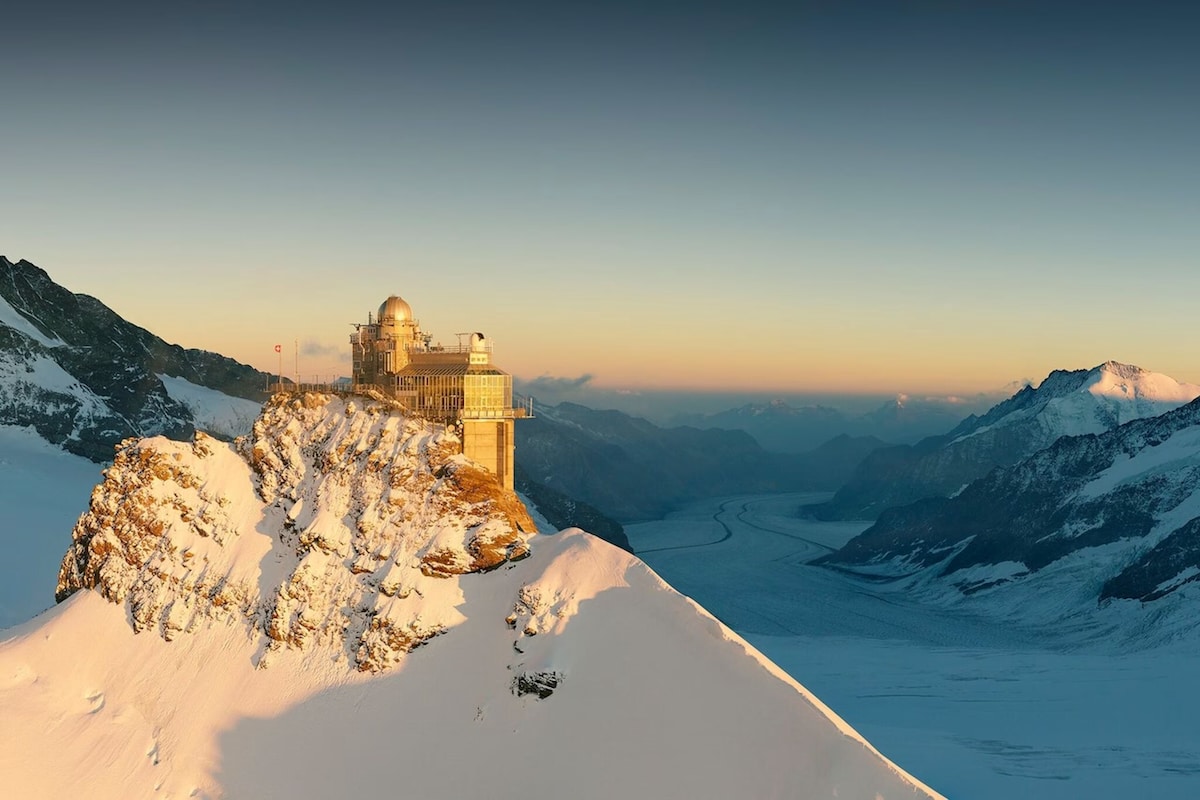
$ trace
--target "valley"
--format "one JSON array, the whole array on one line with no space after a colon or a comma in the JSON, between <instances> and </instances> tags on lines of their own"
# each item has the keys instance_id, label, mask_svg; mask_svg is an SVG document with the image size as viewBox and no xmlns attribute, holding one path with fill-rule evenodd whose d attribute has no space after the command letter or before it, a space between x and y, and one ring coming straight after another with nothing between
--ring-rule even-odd
<instances>
[{"instance_id":1,"label":"valley","mask_svg":"<svg viewBox=\"0 0 1200 800\"><path fill-rule=\"evenodd\" d=\"M1138 652L1118 651L1102 637L1068 636L1048 625L1016 622L985 613L978 604L966 608L926 604L904 595L893 586L808 564L861 532L867 523L817 521L797 518L796 508L822 500L822 494L780 494L727 497L693 504L661 520L625 527L636 552L667 582L705 607L823 699L886 754L952 798L1194 797L1200 790L1200 736L1190 722L1200 710L1200 700L1192 690L1195 645L1182 643Z\"/></svg>"}]
</instances>

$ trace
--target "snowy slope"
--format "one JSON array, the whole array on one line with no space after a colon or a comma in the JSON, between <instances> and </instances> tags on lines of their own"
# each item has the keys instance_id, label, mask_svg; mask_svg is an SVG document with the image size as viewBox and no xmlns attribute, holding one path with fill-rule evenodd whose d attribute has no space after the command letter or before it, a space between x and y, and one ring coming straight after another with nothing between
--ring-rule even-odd
<instances>
[{"instance_id":1,"label":"snowy slope","mask_svg":"<svg viewBox=\"0 0 1200 800\"><path fill-rule=\"evenodd\" d=\"M100 466L48 443L31 429L0 425L0 551L5 555L0 561L0 629L22 622L54 604L54 580L64 551L71 541L70 531L77 518L87 509L92 489L100 477Z\"/></svg>"},{"instance_id":2,"label":"snowy slope","mask_svg":"<svg viewBox=\"0 0 1200 800\"><path fill-rule=\"evenodd\" d=\"M1200 386L1178 382L1168 376L1110 361L1088 370L1054 371L1036 388L1027 386L980 417L970 417L945 436L926 439L914 446L879 449L867 457L831 502L817 509L817 516L828 519L873 519L886 509L903 506L921 499L950 496L997 467L1011 465L1050 445L1060 437L1102 433L1132 420L1158 416L1200 396Z\"/></svg>"},{"instance_id":3,"label":"snowy slope","mask_svg":"<svg viewBox=\"0 0 1200 800\"><path fill-rule=\"evenodd\" d=\"M902 583L907 593L934 601L978 609L981 614L1055 627L1063 637L1122 642L1135 649L1194 633L1195 604L1200 595L1200 433L1200 399L1159 416L1135 420L1098 436L1064 437L1031 458L972 483L956 498L933 500L886 512L875 525L823 560L845 568L905 578Z\"/></svg>"},{"instance_id":4,"label":"snowy slope","mask_svg":"<svg viewBox=\"0 0 1200 800\"><path fill-rule=\"evenodd\" d=\"M171 399L185 406L191 414L194 426L198 429L221 437L232 438L248 433L253 423L262 409L262 403L228 395L217 390L195 384L183 378L161 374L156 376L162 383Z\"/></svg>"},{"instance_id":5,"label":"snowy slope","mask_svg":"<svg viewBox=\"0 0 1200 800\"><path fill-rule=\"evenodd\" d=\"M75 531L75 544L62 565L63 605L11 632L0 649L0 797L180 797L778 797L901 798L938 796L891 764L813 696L631 555L577 530L551 535L532 534L523 507L454 453L454 436L443 428L407 420L376 404L306 396L303 402L271 401L249 438L232 446L201 436L192 446L152 439L124 447Z\"/></svg>"},{"instance_id":6,"label":"snowy slope","mask_svg":"<svg viewBox=\"0 0 1200 800\"><path fill-rule=\"evenodd\" d=\"M1035 422L1048 443L1064 435L1074 436L1100 433L1135 419L1157 416L1200 396L1200 386L1177 381L1171 377L1133 366L1110 361L1086 371L1052 373L1037 390L1029 389L1030 400L1012 409L1001 406L994 410L1006 412L981 420L977 426L966 425L966 430L955 438L955 442L1001 428Z\"/></svg>"},{"instance_id":7,"label":"snowy slope","mask_svg":"<svg viewBox=\"0 0 1200 800\"><path fill-rule=\"evenodd\" d=\"M0 326L0 423L17 427L36 426L42 436L56 444L77 447L87 440L95 438L113 439L128 430L128 422L113 413L104 401L47 355L44 347L32 339L21 340L22 335ZM21 345L20 349L3 346L6 338Z\"/></svg>"},{"instance_id":8,"label":"snowy slope","mask_svg":"<svg viewBox=\"0 0 1200 800\"><path fill-rule=\"evenodd\" d=\"M14 308L4 297L0 295L0 325L6 326L46 347L51 348L63 346L65 343L58 339L47 336Z\"/></svg>"}]
</instances>

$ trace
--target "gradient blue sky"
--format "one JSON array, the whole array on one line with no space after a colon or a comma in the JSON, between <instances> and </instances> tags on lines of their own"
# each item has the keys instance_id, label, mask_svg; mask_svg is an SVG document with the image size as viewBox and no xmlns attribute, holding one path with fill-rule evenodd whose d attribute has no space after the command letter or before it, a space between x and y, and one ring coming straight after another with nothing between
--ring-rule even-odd
<instances>
[{"instance_id":1,"label":"gradient blue sky","mask_svg":"<svg viewBox=\"0 0 1200 800\"><path fill-rule=\"evenodd\" d=\"M1200 286L1200 49L1195 46L1200 15L1181 3L942 2L331 4L41 4L5 10L1 53L0 254L32 260L73 291L89 293L168 340L218 351L274 371L274 343L305 343L301 376L345 373L345 335L390 293L403 294L435 339L478 328L496 340L498 362L519 377L591 375L604 388L671 387L801 393L967 393L1115 358L1200 383L1193 331Z\"/></svg>"}]
</instances>

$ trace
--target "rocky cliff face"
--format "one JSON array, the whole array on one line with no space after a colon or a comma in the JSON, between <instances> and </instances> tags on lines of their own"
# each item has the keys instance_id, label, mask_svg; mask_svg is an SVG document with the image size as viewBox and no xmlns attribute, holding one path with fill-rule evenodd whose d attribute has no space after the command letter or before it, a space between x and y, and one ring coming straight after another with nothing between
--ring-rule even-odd
<instances>
[{"instance_id":1,"label":"rocky cliff face","mask_svg":"<svg viewBox=\"0 0 1200 800\"><path fill-rule=\"evenodd\" d=\"M1054 371L1036 389L1028 385L981 417L970 417L947 435L926 439L916 445L879 449L866 458L829 503L811 508L815 515L824 519L875 519L885 510L927 498L948 497L997 467L1010 466L1055 442L1060 436L1102 433L1130 420L1156 416L1200 396L1200 386L1179 383L1168 377L1128 365L1109 361L1090 370Z\"/></svg>"},{"instance_id":2,"label":"rocky cliff face","mask_svg":"<svg viewBox=\"0 0 1200 800\"><path fill-rule=\"evenodd\" d=\"M74 294L53 282L47 273L27 261L10 262L0 255L0 424L34 427L45 439L98 462L111 458L114 444L132 436L164 435L174 438L189 438L194 428L194 415L187 405L171 397L159 375L168 375L239 398L263 401L268 378L265 374L217 354L175 346L126 321L91 296Z\"/></svg>"},{"instance_id":3,"label":"rocky cliff face","mask_svg":"<svg viewBox=\"0 0 1200 800\"><path fill-rule=\"evenodd\" d=\"M126 606L135 629L153 631L167 639L215 624L244 624L267 635L267 651L323 645L338 648L362 671L386 670L405 653L456 624L454 576L491 570L526 556L533 524L519 499L458 453L459 441L446 427L410 418L383 402L308 394L296 397L278 396L268 404L250 435L230 446L199 433L191 444L160 438L124 442L73 533L73 543L61 566L57 596L60 601L82 588L94 589L112 602Z\"/></svg>"},{"instance_id":4,"label":"rocky cliff face","mask_svg":"<svg viewBox=\"0 0 1200 800\"><path fill-rule=\"evenodd\" d=\"M823 561L828 564L890 576L922 574L963 594L987 593L1006 585L1012 595L1053 567L1070 563L1083 570L1074 572L1071 591L1093 602L1117 598L1152 602L1189 588L1200 576L1200 399L1160 416L1130 422L1104 434L1064 437L1032 457L974 482L953 499L931 499L885 512L875 525Z\"/></svg>"}]
</instances>

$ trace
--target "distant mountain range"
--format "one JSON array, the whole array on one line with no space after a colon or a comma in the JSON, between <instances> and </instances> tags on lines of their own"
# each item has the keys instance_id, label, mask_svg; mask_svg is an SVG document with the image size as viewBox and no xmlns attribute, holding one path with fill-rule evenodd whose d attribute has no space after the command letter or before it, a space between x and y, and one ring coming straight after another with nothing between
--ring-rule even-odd
<instances>
[{"instance_id":1,"label":"distant mountain range","mask_svg":"<svg viewBox=\"0 0 1200 800\"><path fill-rule=\"evenodd\" d=\"M645 420L613 410L599 411L568 402L555 406L537 405L534 418L518 422L516 433L516 462L529 479L580 500L623 522L654 519L690 500L732 494L803 490L830 491L840 485L864 456L884 443L868 437L838 436L806 454L767 453L746 431L684 427L661 428Z\"/></svg>"},{"instance_id":2,"label":"distant mountain range","mask_svg":"<svg viewBox=\"0 0 1200 800\"><path fill-rule=\"evenodd\" d=\"M46 440L97 462L111 459L114 445L126 437L162 434L180 439L192 435L198 415L213 411L207 390L250 401L251 418L266 395L267 374L215 353L173 345L126 321L92 296L75 294L54 283L45 271L23 259L14 263L0 255L0 425L31 426ZM245 410L234 402L226 415L208 413L210 432L232 434L238 431L222 431L220 422L225 416L246 417Z\"/></svg>"},{"instance_id":3,"label":"distant mountain range","mask_svg":"<svg viewBox=\"0 0 1200 800\"><path fill-rule=\"evenodd\" d=\"M965 406L939 398L913 398L906 395L899 396L867 414L851 414L823 405L794 406L780 399L764 403L753 403L712 414L681 414L673 418L673 424L705 428L718 428L748 432L764 449L772 452L797 453L809 451L838 435L873 438L892 443L911 443L927 436L947 432L968 414Z\"/></svg>"},{"instance_id":4,"label":"distant mountain range","mask_svg":"<svg viewBox=\"0 0 1200 800\"><path fill-rule=\"evenodd\" d=\"M911 577L930 587L950 588L958 597L978 595L981 606L990 599L1016 618L1041 615L1046 621L1064 625L1101 603L1113 616L1120 612L1107 604L1123 600L1157 604L1184 592L1200 597L1195 581L1200 580L1200 398L1159 416L1137 419L1103 433L1063 437L1031 457L975 481L953 498L933 498L884 512L875 524L822 563L882 577ZM1158 635L1169 636L1172 624L1193 626L1192 614L1186 620L1139 622L1139 631L1122 630L1122 635L1147 635L1141 628L1159 624ZM1119 371L1106 365L1109 378ZM1125 371L1131 380L1142 376Z\"/></svg>"},{"instance_id":5,"label":"distant mountain range","mask_svg":"<svg viewBox=\"0 0 1200 800\"><path fill-rule=\"evenodd\" d=\"M1182 383L1164 375L1111 361L1088 370L1054 371L1036 388L1028 385L981 416L970 416L946 435L927 438L915 445L882 448L867 456L829 503L810 508L814 515L823 519L873 519L889 508L902 506L923 498L949 496L996 467L1011 465L1049 445L1062 436L1104 432L1133 419L1155 416L1200 396L1200 386Z\"/></svg>"}]
</instances>

